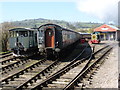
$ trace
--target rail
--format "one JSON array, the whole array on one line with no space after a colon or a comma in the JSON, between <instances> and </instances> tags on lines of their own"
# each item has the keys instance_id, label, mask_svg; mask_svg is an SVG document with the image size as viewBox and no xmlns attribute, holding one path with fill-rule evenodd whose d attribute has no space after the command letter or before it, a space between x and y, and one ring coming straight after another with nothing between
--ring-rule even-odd
<instances>
[{"instance_id":1,"label":"rail","mask_svg":"<svg viewBox=\"0 0 120 90\"><path fill-rule=\"evenodd\" d=\"M30 79L22 84L16 88L16 90L20 90L24 87L25 87L29 86L26 84L28 84L31 83L29 84L36 82L38 78L39 80L41 78L40 75L43 75L49 71L51 71L49 70L53 68L52 67L56 66L58 64L59 60L57 60L51 64L43 70Z\"/></svg>"},{"instance_id":2,"label":"rail","mask_svg":"<svg viewBox=\"0 0 120 90\"><path fill-rule=\"evenodd\" d=\"M12 53L8 53L4 55L1 55L0 58L4 58L12 55Z\"/></svg>"},{"instance_id":3,"label":"rail","mask_svg":"<svg viewBox=\"0 0 120 90\"><path fill-rule=\"evenodd\" d=\"M86 58L81 59L80 61L77 60L77 58L79 58L85 51L88 46L86 46L86 48L75 58L69 64L64 67L57 72L55 73L46 79L42 81L43 81L34 87L31 90L34 90L34 89L42 89L42 87L41 86L46 86L46 84L51 82L62 75L71 69L72 66L72 68L75 67L76 65L78 65L78 63L74 64L77 61L79 62L79 64L82 63L84 60L88 59L90 56L87 56ZM73 64L74 64L74 65Z\"/></svg>"},{"instance_id":4,"label":"rail","mask_svg":"<svg viewBox=\"0 0 120 90\"><path fill-rule=\"evenodd\" d=\"M19 64L23 63L28 61L30 59L24 59L26 58L22 59L19 59L19 60L15 62L2 67L3 68L1 68L3 72L7 72L4 70L10 69L8 70L13 69L13 67L17 66L15 65L19 66ZM11 61L15 59L16 59L16 57L12 59L8 59L11 60ZM3 63L3 62L2 61L2 63Z\"/></svg>"},{"instance_id":5,"label":"rail","mask_svg":"<svg viewBox=\"0 0 120 90\"><path fill-rule=\"evenodd\" d=\"M31 70L36 66L40 64L41 64L47 60L44 59L42 60L41 60L30 66L12 75L8 76L8 77L1 80L0 82L5 82L6 84L10 81L8 80L14 80L14 78L18 78L21 74L23 74L29 70L30 69Z\"/></svg>"},{"instance_id":6,"label":"rail","mask_svg":"<svg viewBox=\"0 0 120 90\"><path fill-rule=\"evenodd\" d=\"M52 81L56 80L58 78L62 75L69 71L70 69L75 67L82 63L84 61L88 59L90 60L91 58L92 60L93 54L92 54L88 56L87 57L82 59L78 61L75 59L76 60L71 62L73 63L71 63L60 70L46 79L40 83L36 85L36 86L31 89L31 90L42 89L42 87L47 86L48 83L52 83ZM98 53L100 51L107 47L109 46L107 46L101 49L97 52L94 53L94 55ZM88 64L84 67L87 68ZM85 70L80 71L82 72Z\"/></svg>"},{"instance_id":7,"label":"rail","mask_svg":"<svg viewBox=\"0 0 120 90\"><path fill-rule=\"evenodd\" d=\"M73 89L76 84L77 86L77 82L80 82L83 78L91 69L95 67L95 66L106 54L107 53L112 49L112 47L110 48L103 53L101 57L100 57L93 63L89 66L87 65L89 65L91 60L93 59L91 57L89 61L90 62L88 62L79 74L67 85L66 86L63 90L66 90ZM104 49L102 48L103 49L97 51L98 54L98 51L100 51ZM96 53L97 52L94 53L93 54L93 55L97 54ZM104 48L105 49L107 47L109 47L107 46L105 47Z\"/></svg>"},{"instance_id":8,"label":"rail","mask_svg":"<svg viewBox=\"0 0 120 90\"><path fill-rule=\"evenodd\" d=\"M2 65L7 62L13 61L14 60L18 58L14 57L12 58L8 58L10 59L0 61L0 62Z\"/></svg>"}]
</instances>

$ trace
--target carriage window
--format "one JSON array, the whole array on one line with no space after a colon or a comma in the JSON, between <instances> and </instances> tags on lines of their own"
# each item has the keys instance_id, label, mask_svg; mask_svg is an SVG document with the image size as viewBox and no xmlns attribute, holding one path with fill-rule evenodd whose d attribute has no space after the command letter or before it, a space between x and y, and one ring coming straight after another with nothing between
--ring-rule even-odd
<instances>
[{"instance_id":1,"label":"carriage window","mask_svg":"<svg viewBox=\"0 0 120 90\"><path fill-rule=\"evenodd\" d=\"M39 30L39 37L43 37L44 31L43 30Z\"/></svg>"},{"instance_id":2,"label":"carriage window","mask_svg":"<svg viewBox=\"0 0 120 90\"><path fill-rule=\"evenodd\" d=\"M50 35L48 36L52 36L52 32L50 30L48 34Z\"/></svg>"},{"instance_id":3,"label":"carriage window","mask_svg":"<svg viewBox=\"0 0 120 90\"><path fill-rule=\"evenodd\" d=\"M10 31L10 37L15 37L13 35L13 31Z\"/></svg>"},{"instance_id":4,"label":"carriage window","mask_svg":"<svg viewBox=\"0 0 120 90\"><path fill-rule=\"evenodd\" d=\"M18 33L15 31L13 31L13 37L16 37Z\"/></svg>"},{"instance_id":5,"label":"carriage window","mask_svg":"<svg viewBox=\"0 0 120 90\"><path fill-rule=\"evenodd\" d=\"M17 33L13 36L15 37L18 37L19 36L19 32L18 31L13 33Z\"/></svg>"},{"instance_id":6,"label":"carriage window","mask_svg":"<svg viewBox=\"0 0 120 90\"><path fill-rule=\"evenodd\" d=\"M24 36L27 37L28 37L28 33L29 32L25 31Z\"/></svg>"},{"instance_id":7,"label":"carriage window","mask_svg":"<svg viewBox=\"0 0 120 90\"><path fill-rule=\"evenodd\" d=\"M28 32L26 31L21 31L20 33L19 31L19 36L24 37L28 37Z\"/></svg>"},{"instance_id":8,"label":"carriage window","mask_svg":"<svg viewBox=\"0 0 120 90\"><path fill-rule=\"evenodd\" d=\"M29 36L32 37L33 37L33 31L29 31Z\"/></svg>"},{"instance_id":9,"label":"carriage window","mask_svg":"<svg viewBox=\"0 0 120 90\"><path fill-rule=\"evenodd\" d=\"M10 37L16 37L16 32L14 31L10 31Z\"/></svg>"}]
</instances>

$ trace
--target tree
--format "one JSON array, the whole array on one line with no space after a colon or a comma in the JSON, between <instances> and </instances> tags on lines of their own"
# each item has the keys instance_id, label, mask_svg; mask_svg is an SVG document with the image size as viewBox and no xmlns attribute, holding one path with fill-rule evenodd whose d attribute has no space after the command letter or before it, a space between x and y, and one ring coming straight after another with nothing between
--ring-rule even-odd
<instances>
[{"instance_id":1,"label":"tree","mask_svg":"<svg viewBox=\"0 0 120 90\"><path fill-rule=\"evenodd\" d=\"M8 49L8 45L9 33L9 29L13 28L14 26L9 22L3 22L5 23L1 23L0 28L0 43L1 41L0 47L0 51L7 51Z\"/></svg>"},{"instance_id":2,"label":"tree","mask_svg":"<svg viewBox=\"0 0 120 90\"><path fill-rule=\"evenodd\" d=\"M99 26L100 25L94 24L92 26L88 31L88 33L93 33L95 28Z\"/></svg>"},{"instance_id":3,"label":"tree","mask_svg":"<svg viewBox=\"0 0 120 90\"><path fill-rule=\"evenodd\" d=\"M76 30L76 27L69 23L66 23L66 26L71 29L74 30Z\"/></svg>"},{"instance_id":4,"label":"tree","mask_svg":"<svg viewBox=\"0 0 120 90\"><path fill-rule=\"evenodd\" d=\"M92 28L90 28L87 33L93 33L94 31L94 29Z\"/></svg>"}]
</instances>

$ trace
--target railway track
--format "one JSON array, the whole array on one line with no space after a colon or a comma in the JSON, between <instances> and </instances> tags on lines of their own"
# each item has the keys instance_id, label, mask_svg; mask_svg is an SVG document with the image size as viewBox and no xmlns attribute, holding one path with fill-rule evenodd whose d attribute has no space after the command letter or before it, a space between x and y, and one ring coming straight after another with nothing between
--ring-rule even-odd
<instances>
[{"instance_id":1,"label":"railway track","mask_svg":"<svg viewBox=\"0 0 120 90\"><path fill-rule=\"evenodd\" d=\"M35 63L39 60L43 58L44 57L38 57L35 59L31 59L31 57L21 58L15 57L13 57L5 60L1 60L1 65L2 63L1 67L2 65L1 70L1 77L2 75L1 81L4 77L5 78L9 76L16 72L20 71L25 68ZM3 63L4 62L6 63Z\"/></svg>"},{"instance_id":2,"label":"railway track","mask_svg":"<svg viewBox=\"0 0 120 90\"><path fill-rule=\"evenodd\" d=\"M5 53L7 54L2 54L1 53L0 58L4 58L10 56L12 56L12 53Z\"/></svg>"},{"instance_id":3,"label":"railway track","mask_svg":"<svg viewBox=\"0 0 120 90\"><path fill-rule=\"evenodd\" d=\"M0 62L2 65L3 65L9 62L16 60L16 57L9 57L2 59Z\"/></svg>"},{"instance_id":4,"label":"railway track","mask_svg":"<svg viewBox=\"0 0 120 90\"><path fill-rule=\"evenodd\" d=\"M8 53L4 55L1 55L0 60L0 62L3 66L6 62L7 63L14 60L15 58L16 60L16 58L12 56L12 53Z\"/></svg>"},{"instance_id":5,"label":"railway track","mask_svg":"<svg viewBox=\"0 0 120 90\"><path fill-rule=\"evenodd\" d=\"M109 47L109 45L105 47L101 50L103 51L99 50L97 52L93 53L94 59L92 59L90 58L86 65L84 67L78 75L77 74L75 78L74 76L74 80L73 78L72 81L68 84L66 86L63 90L67 90L71 88L73 89L74 87L81 88L90 88L85 86L89 85L87 86L89 86L90 82L89 80L91 79L92 75L93 73L94 75L95 70L99 68L97 67L101 67L99 66L103 63L105 55L108 54L109 51L111 51L112 47Z\"/></svg>"},{"instance_id":6,"label":"railway track","mask_svg":"<svg viewBox=\"0 0 120 90\"><path fill-rule=\"evenodd\" d=\"M56 60L55 62L51 63L51 64L46 66L41 70L39 70L43 67L41 66L39 66L40 67L37 71L37 74L36 72L36 68L34 72L33 73L34 68L33 68L32 72L29 71L31 71L30 69L31 65L30 67L16 73L10 76L9 76L6 78L2 80L1 80L3 88L3 90L6 89L15 89L19 90L28 88L29 89L32 85L36 85L36 83L40 83L41 82L45 79L46 79L51 75L54 73L55 73L65 66L65 65L67 66L71 65L70 61L68 64L68 62L66 63L61 63L60 61ZM84 48L83 52L72 61L71 62L75 62L79 56L80 57L84 52L85 50ZM36 64L35 65L34 67L36 67ZM26 75L30 74L29 75L29 76ZM37 68L38 66L37 64ZM24 80L23 78L24 76Z\"/></svg>"},{"instance_id":7,"label":"railway track","mask_svg":"<svg viewBox=\"0 0 120 90\"><path fill-rule=\"evenodd\" d=\"M42 74L43 76L47 69L48 70L53 69L51 68L58 64L58 60L54 61L50 61L45 59L41 60L40 60L33 64L29 66L24 69L17 72L1 80L2 84L2 87L3 89L6 88L10 90L13 89L21 84L27 80L31 78L38 73L38 71L39 73L41 70L42 72L41 75ZM47 67L49 66L50 67L45 70L43 69L45 69ZM42 70L44 70L43 71Z\"/></svg>"},{"instance_id":8,"label":"railway track","mask_svg":"<svg viewBox=\"0 0 120 90\"><path fill-rule=\"evenodd\" d=\"M89 56L87 56L87 57L80 60L75 61L75 63L73 60L73 63L71 63L60 70L47 78L48 79L43 80L41 83L34 85L30 86L29 88L32 90L46 89L53 88L63 88L64 86L64 90L74 88L74 87L78 81L83 80L83 76L84 78L85 76L92 68L92 67L96 65L96 63L98 63L102 57L104 57L105 54L110 50L112 49L110 48L108 48L107 52L105 49L110 46L107 46L101 49ZM105 53L100 56L100 55L99 53L99 58L96 60L94 60L92 59L94 55L96 55L101 51L104 50L102 53L105 51L106 51ZM76 71L77 68L78 70L81 69L80 71ZM88 59L89 57L89 61ZM69 76L70 75L72 76ZM75 78L72 78L73 77Z\"/></svg>"},{"instance_id":9,"label":"railway track","mask_svg":"<svg viewBox=\"0 0 120 90\"><path fill-rule=\"evenodd\" d=\"M2 68L1 66L2 74L8 73L10 71L14 70L14 68L18 68L20 66L25 64L32 61L30 60L32 59L23 58L21 59L14 57L3 61L1 61L2 65L1 64Z\"/></svg>"},{"instance_id":10,"label":"railway track","mask_svg":"<svg viewBox=\"0 0 120 90\"><path fill-rule=\"evenodd\" d=\"M85 52L85 50L87 47L76 57L70 63L67 63L65 64L63 63L59 65L59 68L56 68L55 71L53 71L53 73L51 73L48 77L41 80L41 79L38 78L39 77L40 73L36 75L37 75L30 79L30 80L26 81L24 84L21 85L21 86L17 87L17 90L26 89L26 88L29 89L36 85L36 84L41 83L41 82L46 79L49 78L50 75L53 75L54 73L58 72L63 68L65 69L68 66L70 65L73 63L77 60L77 58L83 55L83 53ZM32 82L31 84L30 82ZM63 65L62 65L63 64ZM42 78L42 77L41 77Z\"/></svg>"},{"instance_id":11,"label":"railway track","mask_svg":"<svg viewBox=\"0 0 120 90\"><path fill-rule=\"evenodd\" d=\"M54 74L55 73L60 71L62 67L64 69L73 63L77 61L77 57L78 58L83 55L83 53L86 51L84 50L88 47L86 47L81 53L70 62L65 64L61 63L60 65L55 68L54 67L54 71L52 73L48 70L47 71L46 70L48 68L50 67L48 67L45 69L37 74L33 77L22 84L15 89L19 90L24 89L28 89L34 86L39 83L40 83L44 80L48 78L49 78L49 76ZM41 75L43 71L45 71L46 71L46 72L44 73L49 74L51 74L47 76L46 75L44 76ZM62 66L62 64L63 64L63 65ZM58 69L58 67L59 67L59 68ZM50 73L49 73L49 72L50 72Z\"/></svg>"}]
</instances>

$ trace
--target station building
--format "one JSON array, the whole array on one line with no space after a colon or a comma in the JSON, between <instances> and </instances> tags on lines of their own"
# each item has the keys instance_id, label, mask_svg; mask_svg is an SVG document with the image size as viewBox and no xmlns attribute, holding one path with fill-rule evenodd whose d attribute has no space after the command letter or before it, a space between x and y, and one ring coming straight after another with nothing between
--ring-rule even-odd
<instances>
[{"instance_id":1,"label":"station building","mask_svg":"<svg viewBox=\"0 0 120 90\"><path fill-rule=\"evenodd\" d=\"M103 24L105 25L101 25L101 26L94 29L94 32L101 32L101 40L120 40L120 29L115 26L111 25Z\"/></svg>"}]
</instances>

